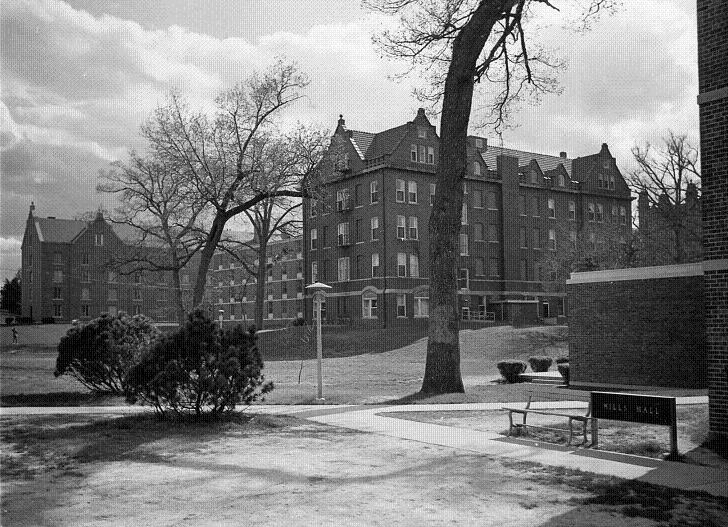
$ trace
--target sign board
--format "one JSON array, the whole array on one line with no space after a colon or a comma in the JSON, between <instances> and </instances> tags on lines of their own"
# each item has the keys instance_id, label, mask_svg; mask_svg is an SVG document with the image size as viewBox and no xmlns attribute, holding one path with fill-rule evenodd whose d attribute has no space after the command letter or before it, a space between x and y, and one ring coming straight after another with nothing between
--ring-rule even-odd
<instances>
[{"instance_id":1,"label":"sign board","mask_svg":"<svg viewBox=\"0 0 728 527\"><path fill-rule=\"evenodd\" d=\"M639 395L604 392L591 392L592 416L598 419L605 419L667 426L674 425L675 413L675 397L670 397Z\"/></svg>"}]
</instances>

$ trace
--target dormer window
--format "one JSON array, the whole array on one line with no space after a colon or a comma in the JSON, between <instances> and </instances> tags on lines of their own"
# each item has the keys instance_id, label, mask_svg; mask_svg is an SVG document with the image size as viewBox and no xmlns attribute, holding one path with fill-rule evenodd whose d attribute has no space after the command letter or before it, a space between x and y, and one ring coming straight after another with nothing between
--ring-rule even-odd
<instances>
[{"instance_id":1,"label":"dormer window","mask_svg":"<svg viewBox=\"0 0 728 527\"><path fill-rule=\"evenodd\" d=\"M558 186L563 187L565 186L565 179L563 174L558 174L557 179Z\"/></svg>"},{"instance_id":2,"label":"dormer window","mask_svg":"<svg viewBox=\"0 0 728 527\"><path fill-rule=\"evenodd\" d=\"M531 170L530 175L530 179L532 184L537 184L538 180L538 174L536 170Z\"/></svg>"}]
</instances>

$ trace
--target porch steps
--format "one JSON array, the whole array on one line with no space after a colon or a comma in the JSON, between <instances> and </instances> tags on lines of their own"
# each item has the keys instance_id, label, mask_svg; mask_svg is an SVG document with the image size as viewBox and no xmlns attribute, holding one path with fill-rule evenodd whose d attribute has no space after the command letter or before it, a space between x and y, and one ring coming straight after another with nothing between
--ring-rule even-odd
<instances>
[{"instance_id":1,"label":"porch steps","mask_svg":"<svg viewBox=\"0 0 728 527\"><path fill-rule=\"evenodd\" d=\"M520 374L519 376L522 382L530 382L536 384L564 385L564 379L558 371L549 371L545 372L537 372L539 373L532 372Z\"/></svg>"}]
</instances>

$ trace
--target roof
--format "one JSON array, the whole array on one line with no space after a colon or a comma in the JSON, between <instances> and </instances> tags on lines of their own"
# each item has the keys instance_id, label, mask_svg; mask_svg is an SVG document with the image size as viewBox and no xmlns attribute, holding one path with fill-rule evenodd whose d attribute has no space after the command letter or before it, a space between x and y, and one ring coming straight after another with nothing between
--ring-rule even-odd
<instances>
[{"instance_id":1,"label":"roof","mask_svg":"<svg viewBox=\"0 0 728 527\"><path fill-rule=\"evenodd\" d=\"M40 241L58 243L70 243L87 225L85 221L50 218L46 218L34 217L35 225Z\"/></svg>"},{"instance_id":2,"label":"roof","mask_svg":"<svg viewBox=\"0 0 728 527\"><path fill-rule=\"evenodd\" d=\"M351 141L354 147L359 155L360 159L364 159L365 155L371 144L375 136L373 133L351 130Z\"/></svg>"},{"instance_id":3,"label":"roof","mask_svg":"<svg viewBox=\"0 0 728 527\"><path fill-rule=\"evenodd\" d=\"M396 148L408 132L409 127L409 123L399 126L373 135L371 143L365 154L366 159L374 159L386 155L391 154Z\"/></svg>"},{"instance_id":4,"label":"roof","mask_svg":"<svg viewBox=\"0 0 728 527\"><path fill-rule=\"evenodd\" d=\"M566 170L568 175L571 176L571 168L572 160L558 156L554 156L488 145L486 150L481 153L483 160L490 169L495 169L497 165L496 158L499 155L505 155L519 158L519 166L528 165L532 160L536 161L543 172L551 171L557 168L559 164L562 164Z\"/></svg>"}]
</instances>

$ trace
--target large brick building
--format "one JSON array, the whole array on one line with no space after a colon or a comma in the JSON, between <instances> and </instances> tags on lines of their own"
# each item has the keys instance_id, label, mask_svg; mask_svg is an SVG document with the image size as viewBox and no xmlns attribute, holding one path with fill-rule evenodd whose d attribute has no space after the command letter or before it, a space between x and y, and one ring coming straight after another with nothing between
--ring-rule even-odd
<instances>
[{"instance_id":1,"label":"large brick building","mask_svg":"<svg viewBox=\"0 0 728 527\"><path fill-rule=\"evenodd\" d=\"M88 320L106 312L114 314L119 311L135 314L145 314L160 322L176 320L170 274L162 272L124 273L109 265L115 255L125 251L136 234L123 226L109 224L99 212L91 222L37 216L31 202L22 244L22 315L36 322L51 319L60 322L67 322L75 319ZM189 291L191 271L184 271L181 276L183 290Z\"/></svg>"},{"instance_id":2,"label":"large brick building","mask_svg":"<svg viewBox=\"0 0 728 527\"><path fill-rule=\"evenodd\" d=\"M558 157L490 146L484 137L468 137L468 162L460 239L460 307L463 318L529 319L555 316L566 313L564 281L570 271L562 264L583 240L594 249L615 238L623 242L631 232L630 192L605 143L597 154L571 159L563 151ZM327 296L326 316L329 320L350 319L384 323L428 316L428 221L434 192L438 150L438 135L422 109L411 122L376 134L348 129L340 117L329 151L332 169L326 181L322 200L304 203L304 227L305 283L320 281L334 286Z\"/></svg>"},{"instance_id":3,"label":"large brick building","mask_svg":"<svg viewBox=\"0 0 728 527\"><path fill-rule=\"evenodd\" d=\"M704 261L703 260L706 341L708 350L708 366L710 429L712 434L728 438L728 3L723 0L697 0L699 94L698 99L700 123Z\"/></svg>"}]
</instances>

